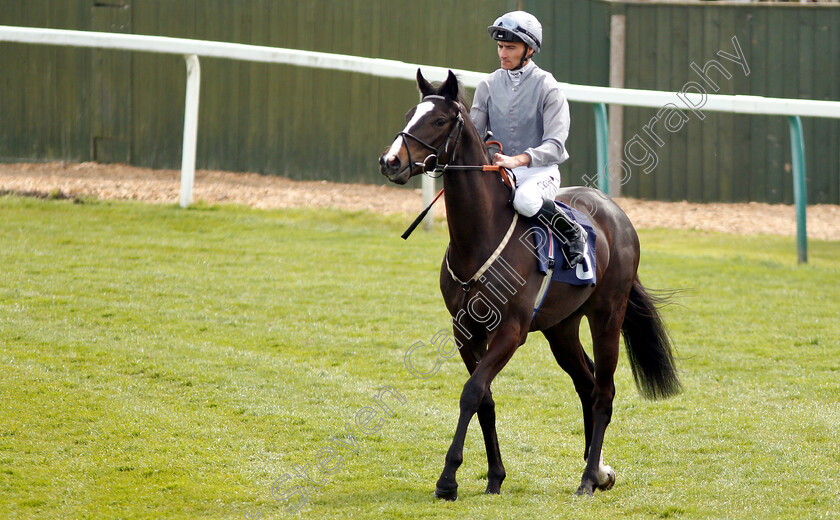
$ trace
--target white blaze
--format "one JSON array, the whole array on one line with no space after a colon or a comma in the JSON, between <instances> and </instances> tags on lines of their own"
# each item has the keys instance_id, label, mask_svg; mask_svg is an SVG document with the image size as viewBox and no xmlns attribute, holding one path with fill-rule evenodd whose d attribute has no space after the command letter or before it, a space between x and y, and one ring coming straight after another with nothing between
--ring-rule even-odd
<instances>
[{"instance_id":1,"label":"white blaze","mask_svg":"<svg viewBox=\"0 0 840 520\"><path fill-rule=\"evenodd\" d=\"M419 120L434 108L434 104L430 101L419 103L416 108L415 114L407 124L403 131L405 133L410 133ZM395 139L386 155L386 161L391 161L393 157L397 156L403 143L403 137L399 134Z\"/></svg>"}]
</instances>

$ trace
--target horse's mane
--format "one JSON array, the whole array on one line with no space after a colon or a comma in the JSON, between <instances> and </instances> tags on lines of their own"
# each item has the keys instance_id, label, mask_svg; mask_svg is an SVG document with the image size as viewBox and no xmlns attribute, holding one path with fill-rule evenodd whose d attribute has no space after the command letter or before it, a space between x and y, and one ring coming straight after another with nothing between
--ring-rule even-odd
<instances>
[{"instance_id":1,"label":"horse's mane","mask_svg":"<svg viewBox=\"0 0 840 520\"><path fill-rule=\"evenodd\" d=\"M465 128L471 128L481 143L484 151L486 160L488 164L492 163L492 153L487 146L487 144L484 140L484 136L478 135L478 131L473 124L470 114L470 109L472 105L472 101L459 79L458 86L458 101L462 106L465 113L465 120L469 120Z\"/></svg>"},{"instance_id":2,"label":"horse's mane","mask_svg":"<svg viewBox=\"0 0 840 520\"><path fill-rule=\"evenodd\" d=\"M470 108L472 104L472 100L465 89L459 79L458 86L458 95L457 99L459 103L461 103L467 113L469 113Z\"/></svg>"}]
</instances>

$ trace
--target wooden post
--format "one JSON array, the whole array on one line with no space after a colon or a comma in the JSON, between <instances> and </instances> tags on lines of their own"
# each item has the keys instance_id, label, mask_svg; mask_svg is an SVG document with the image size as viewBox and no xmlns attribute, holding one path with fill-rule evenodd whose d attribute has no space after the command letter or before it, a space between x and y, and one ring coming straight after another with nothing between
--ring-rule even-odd
<instances>
[{"instance_id":1,"label":"wooden post","mask_svg":"<svg viewBox=\"0 0 840 520\"><path fill-rule=\"evenodd\" d=\"M623 105L610 104L609 109L608 123L609 127L609 138L608 151L609 159L607 164L608 170L610 195L616 197L621 196L623 172L621 165L623 157ZM626 29L626 16L622 14L612 14L610 22L610 87L623 88L625 75L625 51Z\"/></svg>"},{"instance_id":2,"label":"wooden post","mask_svg":"<svg viewBox=\"0 0 840 520\"><path fill-rule=\"evenodd\" d=\"M123 100L131 99L131 77L133 53L95 47L92 51L93 66L90 104L92 133L90 159L102 163L131 163L131 135L133 128L131 105ZM91 9L91 29L95 31L119 33L131 33L131 10L127 0L114 0L107 2L93 2Z\"/></svg>"}]
</instances>

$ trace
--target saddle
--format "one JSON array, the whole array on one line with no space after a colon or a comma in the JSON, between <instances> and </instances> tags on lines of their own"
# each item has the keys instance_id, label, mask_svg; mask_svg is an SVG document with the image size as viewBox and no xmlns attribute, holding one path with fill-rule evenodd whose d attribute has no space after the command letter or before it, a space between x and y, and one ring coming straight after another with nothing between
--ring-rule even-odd
<instances>
[{"instance_id":1,"label":"saddle","mask_svg":"<svg viewBox=\"0 0 840 520\"><path fill-rule=\"evenodd\" d=\"M582 226L587 232L587 237L584 258L573 270L569 268L563 241L552 233L550 228L536 218L528 218L531 228L520 240L533 237L534 243L530 244L537 259L539 271L545 276L534 306L534 315L538 311L552 282L560 282L572 285L596 285L596 233L588 217L573 208L559 201L555 201L558 209Z\"/></svg>"}]
</instances>

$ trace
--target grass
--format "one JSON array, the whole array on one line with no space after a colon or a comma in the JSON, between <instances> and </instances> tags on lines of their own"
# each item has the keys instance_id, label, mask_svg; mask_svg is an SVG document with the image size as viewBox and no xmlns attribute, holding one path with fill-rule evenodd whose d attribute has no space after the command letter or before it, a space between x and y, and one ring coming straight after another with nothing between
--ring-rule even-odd
<instances>
[{"instance_id":1,"label":"grass","mask_svg":"<svg viewBox=\"0 0 840 520\"><path fill-rule=\"evenodd\" d=\"M664 403L639 399L623 352L617 373L615 410L604 454L619 476L615 489L586 500L572 497L583 469L580 406L567 376L556 366L542 337L532 336L494 383L500 442L508 474L501 496L483 496L487 466L477 422L469 429L457 503L435 502L431 493L453 432L464 368L452 358L430 379L415 379L403 366L404 351L420 340L415 362L434 364L433 334L449 325L436 284L447 237L442 229L398 239L408 219L337 211L260 211L230 206L200 206L186 211L169 206L128 203L53 201L2 197L0 209L0 518L598 518L838 518L840 443L840 243L810 241L810 264L797 267L794 238L742 237L687 231L643 230L641 277L647 287L685 289L663 312L678 347L686 392ZM374 399L386 385L398 392L379 399L395 414L390 417ZM367 434L359 426L378 409Z\"/></svg>"}]
</instances>

